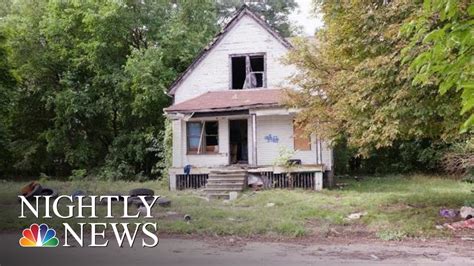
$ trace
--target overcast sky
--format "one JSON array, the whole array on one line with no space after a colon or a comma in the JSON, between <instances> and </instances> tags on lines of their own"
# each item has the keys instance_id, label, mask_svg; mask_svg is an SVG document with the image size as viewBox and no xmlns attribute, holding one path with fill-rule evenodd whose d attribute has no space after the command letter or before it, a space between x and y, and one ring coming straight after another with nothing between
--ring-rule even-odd
<instances>
[{"instance_id":1,"label":"overcast sky","mask_svg":"<svg viewBox=\"0 0 474 266\"><path fill-rule=\"evenodd\" d=\"M303 31L305 35L313 35L316 28L322 27L323 23L321 18L319 14L314 14L312 11L312 0L296 0L299 6L290 16L291 20L296 22L297 25L301 25L303 27Z\"/></svg>"}]
</instances>

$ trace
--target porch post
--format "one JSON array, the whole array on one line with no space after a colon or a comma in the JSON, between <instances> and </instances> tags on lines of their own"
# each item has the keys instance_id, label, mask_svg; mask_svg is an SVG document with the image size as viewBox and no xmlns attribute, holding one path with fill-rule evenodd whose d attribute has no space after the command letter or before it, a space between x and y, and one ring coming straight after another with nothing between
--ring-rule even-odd
<instances>
[{"instance_id":1,"label":"porch post","mask_svg":"<svg viewBox=\"0 0 474 266\"><path fill-rule=\"evenodd\" d=\"M252 165L257 166L257 142L256 123L256 114L253 114L251 115L252 119L252 154L253 160Z\"/></svg>"},{"instance_id":2,"label":"porch post","mask_svg":"<svg viewBox=\"0 0 474 266\"><path fill-rule=\"evenodd\" d=\"M323 173L319 171L314 173L314 190L319 191L323 189Z\"/></svg>"}]
</instances>

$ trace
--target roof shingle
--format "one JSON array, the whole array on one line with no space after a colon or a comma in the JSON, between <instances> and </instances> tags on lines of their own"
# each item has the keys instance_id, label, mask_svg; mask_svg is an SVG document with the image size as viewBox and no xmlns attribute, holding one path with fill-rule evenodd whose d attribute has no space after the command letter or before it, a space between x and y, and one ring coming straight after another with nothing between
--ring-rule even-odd
<instances>
[{"instance_id":1,"label":"roof shingle","mask_svg":"<svg viewBox=\"0 0 474 266\"><path fill-rule=\"evenodd\" d=\"M190 112L205 112L214 111L237 110L247 109L253 107L269 107L282 105L281 104L283 97L283 89L247 89L243 90L229 90L208 92L186 101L176 104L164 109L168 113L181 112L185 113Z\"/></svg>"}]
</instances>

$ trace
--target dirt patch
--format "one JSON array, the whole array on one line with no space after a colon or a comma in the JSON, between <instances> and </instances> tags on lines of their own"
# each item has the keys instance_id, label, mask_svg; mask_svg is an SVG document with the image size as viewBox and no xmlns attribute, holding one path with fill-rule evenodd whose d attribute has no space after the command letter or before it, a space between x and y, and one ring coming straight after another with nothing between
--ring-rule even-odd
<instances>
[{"instance_id":1,"label":"dirt patch","mask_svg":"<svg viewBox=\"0 0 474 266\"><path fill-rule=\"evenodd\" d=\"M328 222L322 221L319 219L311 219L306 222L305 226L308 230L312 232L310 237L332 238L336 237L341 237L348 238L356 240L360 238L371 238L375 237L375 232L371 230L365 225L356 222L352 222L340 225L336 224L329 224Z\"/></svg>"}]
</instances>

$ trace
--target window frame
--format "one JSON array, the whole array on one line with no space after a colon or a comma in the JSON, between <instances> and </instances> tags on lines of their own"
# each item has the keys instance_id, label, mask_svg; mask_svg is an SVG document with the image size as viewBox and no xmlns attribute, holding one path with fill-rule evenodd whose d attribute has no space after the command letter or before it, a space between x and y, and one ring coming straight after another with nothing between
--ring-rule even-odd
<instances>
[{"instance_id":1,"label":"window frame","mask_svg":"<svg viewBox=\"0 0 474 266\"><path fill-rule=\"evenodd\" d=\"M211 120L205 121L186 121L186 151L187 155L200 155L219 154L219 121L215 120ZM206 141L207 137L216 137L217 144L212 146L217 146L217 151L207 151L206 146L207 148ZM209 134L209 136L206 132L206 123L210 123L208 122L216 123L217 127L217 131L216 134ZM191 136L189 128L190 128L190 124L200 124L200 132L201 132L199 136ZM190 147L191 147L190 142L190 137L196 138L197 137L199 138L199 142L197 150L191 150Z\"/></svg>"},{"instance_id":2,"label":"window frame","mask_svg":"<svg viewBox=\"0 0 474 266\"><path fill-rule=\"evenodd\" d=\"M264 71L253 71L249 73L261 73L263 74L262 81L262 87L257 87L253 88L249 87L243 87L242 90L251 89L260 89L267 88L267 57L265 52L259 52L257 53L247 53L229 54L229 83L228 81L229 90L241 90L239 89L234 89L233 87L232 62L232 58L235 57L246 57L246 73L245 72L246 79L248 78L249 74L247 71L248 68L247 63L250 64L250 56L251 57L262 56L263 58L263 65ZM248 58L249 60L247 60L247 56Z\"/></svg>"}]
</instances>

